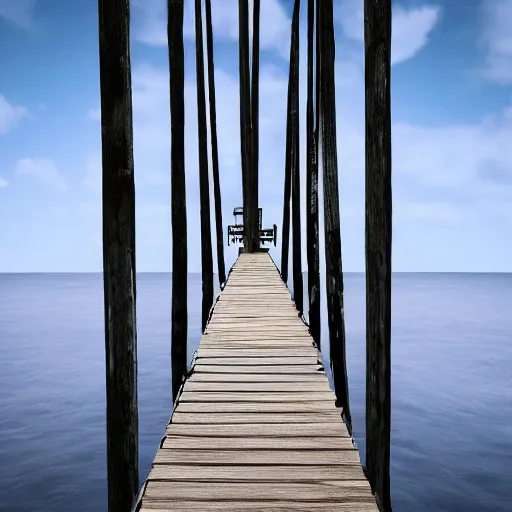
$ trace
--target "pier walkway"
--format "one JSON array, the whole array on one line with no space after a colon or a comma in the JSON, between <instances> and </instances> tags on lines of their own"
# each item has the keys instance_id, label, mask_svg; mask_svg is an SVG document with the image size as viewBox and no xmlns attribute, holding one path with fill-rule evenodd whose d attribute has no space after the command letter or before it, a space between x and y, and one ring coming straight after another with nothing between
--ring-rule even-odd
<instances>
[{"instance_id":1,"label":"pier walkway","mask_svg":"<svg viewBox=\"0 0 512 512\"><path fill-rule=\"evenodd\" d=\"M144 512L167 511L273 511L300 510L374 512L378 510L361 466L358 453L335 405L335 399L307 326L301 320L275 265L266 252L240 255L233 267L226 285L218 298L192 364L192 373L185 382L148 478L142 487L137 510Z\"/></svg>"}]
</instances>

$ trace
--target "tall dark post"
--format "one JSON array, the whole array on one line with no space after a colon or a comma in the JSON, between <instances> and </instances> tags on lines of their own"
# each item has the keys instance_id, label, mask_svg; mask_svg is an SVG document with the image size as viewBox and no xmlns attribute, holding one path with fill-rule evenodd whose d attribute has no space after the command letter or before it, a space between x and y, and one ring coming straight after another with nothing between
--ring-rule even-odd
<instances>
[{"instance_id":1,"label":"tall dark post","mask_svg":"<svg viewBox=\"0 0 512 512\"><path fill-rule=\"evenodd\" d=\"M285 152L285 173L284 188L283 211L281 258L280 272L282 280L287 284L288 278L289 241L290 209L291 185L291 140L290 134L291 130L290 124L288 121L291 108L291 81L289 80L288 86L287 109L286 145Z\"/></svg>"},{"instance_id":2,"label":"tall dark post","mask_svg":"<svg viewBox=\"0 0 512 512\"><path fill-rule=\"evenodd\" d=\"M132 106L130 51L130 13L128 0L99 0L99 46L102 146L103 258L106 370L106 415L107 437L108 512L125 512L130 510L138 491L138 433L137 378L136 291L135 232L135 197L133 151Z\"/></svg>"},{"instance_id":3,"label":"tall dark post","mask_svg":"<svg viewBox=\"0 0 512 512\"><path fill-rule=\"evenodd\" d=\"M252 55L252 69L251 78L252 82L251 101L251 151L252 165L251 165L253 185L252 191L253 195L253 201L256 206L253 210L253 223L256 227L257 239L257 249L260 245L259 240L258 189L259 185L259 89L259 69L260 47L260 0L254 0L253 11L253 32Z\"/></svg>"},{"instance_id":4,"label":"tall dark post","mask_svg":"<svg viewBox=\"0 0 512 512\"><path fill-rule=\"evenodd\" d=\"M172 386L173 400L176 400L187 367L187 231L184 129L185 120L184 111L184 52L183 33L184 5L183 0L168 0L168 46L170 77L171 154L172 234L172 343L171 347L172 369Z\"/></svg>"},{"instance_id":5,"label":"tall dark post","mask_svg":"<svg viewBox=\"0 0 512 512\"><path fill-rule=\"evenodd\" d=\"M226 280L225 261L224 256L221 194L219 172L218 147L217 137L216 114L215 76L214 65L213 31L212 27L211 6L211 0L206 0L206 24L207 46L208 68L209 105L210 109L210 127L212 158L212 164L213 184L215 204L216 236L217 257L219 281L221 287Z\"/></svg>"},{"instance_id":6,"label":"tall dark post","mask_svg":"<svg viewBox=\"0 0 512 512\"><path fill-rule=\"evenodd\" d=\"M204 66L201 0L195 0L195 20L196 54L197 103L198 111L198 141L199 163L200 205L201 227L202 294L202 332L205 329L211 307L213 303L213 268L211 234L210 217L209 184L208 170L206 105L204 79Z\"/></svg>"},{"instance_id":7,"label":"tall dark post","mask_svg":"<svg viewBox=\"0 0 512 512\"><path fill-rule=\"evenodd\" d=\"M319 109L317 104L315 113L313 106L314 85L313 81L315 20L315 0L308 0L307 82L307 136L306 140L307 146L307 175L306 184L307 212L306 216L307 230L308 287L309 307L309 319L310 331L318 347L321 347L320 332L320 284L319 261L319 232L318 201L318 131ZM318 76L319 64L317 59L316 65L317 73L316 96L319 100L319 91ZM316 30L318 42L318 30Z\"/></svg>"},{"instance_id":8,"label":"tall dark post","mask_svg":"<svg viewBox=\"0 0 512 512\"><path fill-rule=\"evenodd\" d=\"M290 74L289 79L292 85L291 88L291 108L288 120L291 126L290 134L291 154L292 196L292 221L293 243L292 251L293 263L293 279L294 301L297 309L302 315L303 311L303 284L301 254L300 198L300 170L299 135L300 122L299 119L299 24L300 0L295 0L292 21L292 32L290 58Z\"/></svg>"},{"instance_id":9,"label":"tall dark post","mask_svg":"<svg viewBox=\"0 0 512 512\"><path fill-rule=\"evenodd\" d=\"M365 76L366 128L366 318L367 369L366 400L366 473L381 511L391 511L390 487L390 437L391 415L391 279L392 215L391 160L391 101L390 97L391 39L391 0L365 0L364 6L365 20Z\"/></svg>"},{"instance_id":10,"label":"tall dark post","mask_svg":"<svg viewBox=\"0 0 512 512\"><path fill-rule=\"evenodd\" d=\"M249 43L249 15L248 0L239 0L239 49L240 89L240 127L242 172L244 203L244 249L248 252L253 252L259 248L259 232L256 234L257 226L253 224L257 214L257 204L254 204L253 174L252 170L251 145L251 109L250 86ZM256 208L256 216L253 210Z\"/></svg>"},{"instance_id":11,"label":"tall dark post","mask_svg":"<svg viewBox=\"0 0 512 512\"><path fill-rule=\"evenodd\" d=\"M346 359L343 291L343 279L341 245L339 205L336 130L335 84L334 68L335 48L333 20L333 0L321 0L320 15L321 83L322 146L323 152L324 202L325 246L327 303L330 347L331 366L337 402L343 409L343 416L350 433L351 431L351 420Z\"/></svg>"}]
</instances>

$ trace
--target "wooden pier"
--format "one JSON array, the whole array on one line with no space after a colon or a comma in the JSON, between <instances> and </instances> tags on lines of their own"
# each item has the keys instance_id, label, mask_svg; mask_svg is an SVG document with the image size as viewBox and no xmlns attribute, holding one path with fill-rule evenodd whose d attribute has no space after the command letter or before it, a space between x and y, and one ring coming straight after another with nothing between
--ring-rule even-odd
<instances>
[{"instance_id":1,"label":"wooden pier","mask_svg":"<svg viewBox=\"0 0 512 512\"><path fill-rule=\"evenodd\" d=\"M227 283L217 300L193 361L191 371L182 388L149 475L141 490L135 509L141 512L159 511L261 511L308 510L366 512L378 510L370 486L363 473L358 452L337 408L317 349L306 325L300 317L273 261L266 252L241 254L231 270Z\"/></svg>"}]
</instances>

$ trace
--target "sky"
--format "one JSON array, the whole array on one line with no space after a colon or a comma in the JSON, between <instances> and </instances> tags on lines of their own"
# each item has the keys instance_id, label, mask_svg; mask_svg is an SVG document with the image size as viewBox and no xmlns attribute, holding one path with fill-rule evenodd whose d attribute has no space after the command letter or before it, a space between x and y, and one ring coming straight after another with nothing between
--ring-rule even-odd
<instances>
[{"instance_id":1,"label":"sky","mask_svg":"<svg viewBox=\"0 0 512 512\"><path fill-rule=\"evenodd\" d=\"M512 272L512 31L512 0L394 0L392 40L392 136L393 236L392 259L394 271ZM101 161L97 1L85 0L0 0L0 272L93 272L102 270ZM131 0L131 46L136 197L136 246L138 271L171 271L169 70L166 31L166 0ZM335 0L337 136L343 269L349 272L364 271L364 103L363 0ZM278 225L278 246L270 252L279 264L285 157L286 104L292 0L261 0L260 171L260 201L265 226ZM214 0L212 10L215 51L217 115L224 232L233 220L232 207L242 206L239 128L238 60L238 16L236 0ZM186 169L189 272L200 272L199 196L193 0L185 0ZM301 1L300 57L302 221L303 267L306 271L305 202L306 0ZM238 249L226 246L226 265L232 265ZM212 236L216 228L212 210Z\"/></svg>"}]
</instances>

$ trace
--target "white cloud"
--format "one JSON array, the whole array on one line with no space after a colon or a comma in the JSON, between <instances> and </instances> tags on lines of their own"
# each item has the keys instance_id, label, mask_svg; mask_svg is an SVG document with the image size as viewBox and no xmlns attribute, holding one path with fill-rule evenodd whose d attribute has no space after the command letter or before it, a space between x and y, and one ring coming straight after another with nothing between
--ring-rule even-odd
<instances>
[{"instance_id":1,"label":"white cloud","mask_svg":"<svg viewBox=\"0 0 512 512\"><path fill-rule=\"evenodd\" d=\"M512 83L512 32L510 27L512 26L512 0L482 0L482 29L481 40L486 50L486 65L484 69L484 73L487 78L493 81L503 85Z\"/></svg>"},{"instance_id":2,"label":"white cloud","mask_svg":"<svg viewBox=\"0 0 512 512\"><path fill-rule=\"evenodd\" d=\"M4 134L8 132L17 127L21 119L29 117L29 113L27 108L23 106L19 106L13 105L7 101L4 95L0 94L0 134Z\"/></svg>"},{"instance_id":3,"label":"white cloud","mask_svg":"<svg viewBox=\"0 0 512 512\"><path fill-rule=\"evenodd\" d=\"M159 46L167 46L167 9L165 0L134 0L133 4L135 8L133 16L135 28L134 36L137 41L150 45ZM279 0L261 0L260 47L264 50L276 50L282 56L288 59L290 40L289 36L291 20ZM238 41L238 0L212 1L212 25L215 41ZM189 39L195 39L194 2L185 2L184 25L184 36ZM252 39L252 1L250 1L250 36ZM203 13L203 25L205 25L205 17Z\"/></svg>"},{"instance_id":4,"label":"white cloud","mask_svg":"<svg viewBox=\"0 0 512 512\"><path fill-rule=\"evenodd\" d=\"M35 5L37 0L0 0L0 17L10 22L27 29L32 28L34 23Z\"/></svg>"},{"instance_id":5,"label":"white cloud","mask_svg":"<svg viewBox=\"0 0 512 512\"><path fill-rule=\"evenodd\" d=\"M0 177L0 189L2 188L6 188L9 184L9 182L5 179Z\"/></svg>"},{"instance_id":6,"label":"white cloud","mask_svg":"<svg viewBox=\"0 0 512 512\"><path fill-rule=\"evenodd\" d=\"M52 160L37 157L33 158L21 158L16 164L15 172L19 176L26 176L33 177L52 186L58 190L63 191L67 190L66 182L59 172L55 162Z\"/></svg>"},{"instance_id":7,"label":"white cloud","mask_svg":"<svg viewBox=\"0 0 512 512\"><path fill-rule=\"evenodd\" d=\"M432 5L426 5L419 7L407 9L401 7L393 8L392 23L392 63L396 64L411 59L427 44L429 35L439 20L439 7ZM360 42L364 42L364 0L342 0L335 8L336 21L340 24L346 37Z\"/></svg>"},{"instance_id":8,"label":"white cloud","mask_svg":"<svg viewBox=\"0 0 512 512\"><path fill-rule=\"evenodd\" d=\"M439 15L439 8L435 6L424 6L420 8L408 10L402 8L398 8L393 11L392 42L392 64L394 64L408 60L415 56L428 42L428 37L438 21Z\"/></svg>"}]
</instances>

